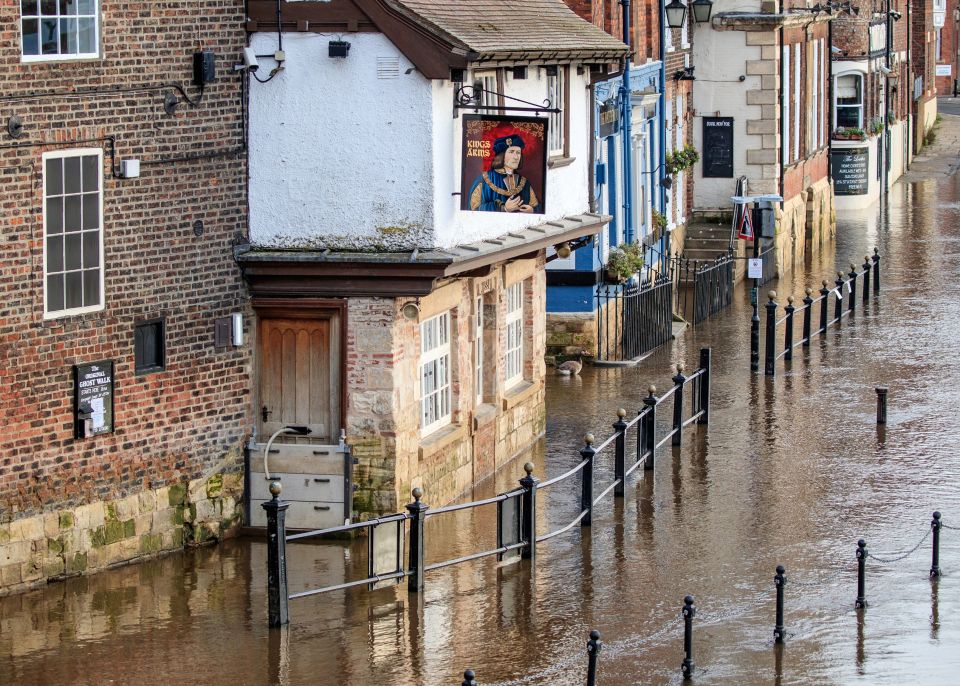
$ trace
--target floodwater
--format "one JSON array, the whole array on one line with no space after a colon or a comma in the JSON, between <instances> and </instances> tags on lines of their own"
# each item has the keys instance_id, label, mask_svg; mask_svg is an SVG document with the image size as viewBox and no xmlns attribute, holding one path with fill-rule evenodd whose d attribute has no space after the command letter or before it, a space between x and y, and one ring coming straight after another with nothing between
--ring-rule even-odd
<instances>
[{"instance_id":1,"label":"floodwater","mask_svg":"<svg viewBox=\"0 0 960 686\"><path fill-rule=\"evenodd\" d=\"M525 562L499 565L489 558L429 572L422 596L408 595L403 584L371 592L355 589L291 601L291 626L280 631L266 629L265 548L258 540L238 540L0 599L0 684L460 684L464 668L475 668L479 684L583 684L588 630L602 633L598 683L605 686L679 683L683 644L680 614L684 594L695 595L694 654L697 684L953 684L960 680L960 533L943 530L940 580L930 580L930 539L898 563L867 562L867 610L856 612L856 540L864 537L872 554L890 559L922 542L933 510L943 511L945 524L960 527L960 426L960 359L960 180L957 176L895 187L886 217L873 210L838 217L838 238L825 254L772 288L797 295L879 247L883 257L882 294L779 370L773 380L749 373L749 303L743 288L730 309L665 346L636 368L586 368L579 377L548 379L548 435L532 458L541 479L575 466L585 431L607 437L619 406L634 416L649 383L668 388L671 365L681 359L695 369L700 346L712 346L714 366L711 424L686 430L681 449L662 448L655 472L635 471L621 501L608 496L595 508L592 528L572 530L539 546L535 572ZM365 542L289 546L291 592L365 576ZM495 509L488 507L428 519L427 563L495 547ZM539 532L568 523L578 509L579 483L573 478L539 494ZM786 645L774 647L774 569L786 566ZM477 489L477 498L514 487L522 473L520 460ZM885 429L875 424L875 385L889 386L889 421ZM611 455L599 458L596 493L611 481Z\"/></svg>"}]
</instances>

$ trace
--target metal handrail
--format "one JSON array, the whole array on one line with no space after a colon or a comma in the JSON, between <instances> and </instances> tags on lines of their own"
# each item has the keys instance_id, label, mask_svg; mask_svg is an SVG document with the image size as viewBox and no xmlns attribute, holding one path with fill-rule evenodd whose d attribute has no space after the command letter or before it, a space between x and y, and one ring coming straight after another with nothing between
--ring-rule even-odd
<instances>
[{"instance_id":1,"label":"metal handrail","mask_svg":"<svg viewBox=\"0 0 960 686\"><path fill-rule=\"evenodd\" d=\"M496 554L500 554L529 545L525 540L517 543L504 546L495 549L472 554L424 566L424 571L430 571L457 564L463 562L469 561Z\"/></svg>"},{"instance_id":2,"label":"metal handrail","mask_svg":"<svg viewBox=\"0 0 960 686\"><path fill-rule=\"evenodd\" d=\"M291 542L296 540L352 530L362 528L372 527L381 524L410 518L408 513L398 513L396 514L355 523L322 529L314 530L286 536L285 537L286 542Z\"/></svg>"},{"instance_id":3,"label":"metal handrail","mask_svg":"<svg viewBox=\"0 0 960 686\"><path fill-rule=\"evenodd\" d=\"M288 599L296 599L349 588L365 584L373 583L406 576L408 572L401 570L397 570L399 571L386 574L377 575L361 580L347 582L333 586L310 590L288 595Z\"/></svg>"},{"instance_id":4,"label":"metal handrail","mask_svg":"<svg viewBox=\"0 0 960 686\"><path fill-rule=\"evenodd\" d=\"M556 531L537 537L536 541L539 543L564 533L569 530L583 519L586 515L590 513L591 509L586 509L581 512L574 520L564 527Z\"/></svg>"},{"instance_id":5,"label":"metal handrail","mask_svg":"<svg viewBox=\"0 0 960 686\"><path fill-rule=\"evenodd\" d=\"M497 503L519 495L523 493L523 489L516 489L513 491L497 495L486 499L458 504L450 505L434 509L430 509L425 512L425 516L428 517L435 515L442 514L485 505Z\"/></svg>"},{"instance_id":6,"label":"metal handrail","mask_svg":"<svg viewBox=\"0 0 960 686\"><path fill-rule=\"evenodd\" d=\"M615 479L613 483L612 483L602 492L594 499L592 505L595 505L621 482L621 479Z\"/></svg>"},{"instance_id":7,"label":"metal handrail","mask_svg":"<svg viewBox=\"0 0 960 686\"><path fill-rule=\"evenodd\" d=\"M589 459L585 459L574 467L566 472L560 475L539 483L537 487L537 491L564 480L582 469L588 463Z\"/></svg>"}]
</instances>

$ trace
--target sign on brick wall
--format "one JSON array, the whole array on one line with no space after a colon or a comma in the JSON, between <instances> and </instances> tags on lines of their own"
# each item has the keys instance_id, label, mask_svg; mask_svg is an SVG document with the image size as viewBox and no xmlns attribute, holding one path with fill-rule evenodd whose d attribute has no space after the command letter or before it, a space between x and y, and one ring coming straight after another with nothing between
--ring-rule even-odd
<instances>
[{"instance_id":1,"label":"sign on brick wall","mask_svg":"<svg viewBox=\"0 0 960 686\"><path fill-rule=\"evenodd\" d=\"M108 360L73 366L74 391L75 438L84 438L114 431L113 412L113 396L114 392L113 373L113 360Z\"/></svg>"}]
</instances>

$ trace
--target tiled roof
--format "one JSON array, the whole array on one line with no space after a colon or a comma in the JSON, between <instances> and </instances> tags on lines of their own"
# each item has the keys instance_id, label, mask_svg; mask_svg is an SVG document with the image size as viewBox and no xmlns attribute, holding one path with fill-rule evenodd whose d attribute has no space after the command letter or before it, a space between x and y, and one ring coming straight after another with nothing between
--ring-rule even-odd
<instances>
[{"instance_id":1,"label":"tiled roof","mask_svg":"<svg viewBox=\"0 0 960 686\"><path fill-rule=\"evenodd\" d=\"M464 45L469 50L477 54L479 60L497 60L549 58L614 59L624 56L627 50L625 44L578 16L560 0L403 0L385 0L399 11L412 13L424 24L438 33Z\"/></svg>"}]
</instances>

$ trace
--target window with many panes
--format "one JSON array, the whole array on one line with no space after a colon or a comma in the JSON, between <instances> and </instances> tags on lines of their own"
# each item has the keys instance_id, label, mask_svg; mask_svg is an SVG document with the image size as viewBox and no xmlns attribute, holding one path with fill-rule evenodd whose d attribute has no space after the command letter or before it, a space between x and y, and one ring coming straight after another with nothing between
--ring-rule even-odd
<instances>
[{"instance_id":1,"label":"window with many panes","mask_svg":"<svg viewBox=\"0 0 960 686\"><path fill-rule=\"evenodd\" d=\"M553 112L549 114L548 134L548 152L550 156L565 156L565 129L564 125L565 95L565 67L553 67L547 78L547 97L553 107L562 110L558 112Z\"/></svg>"},{"instance_id":2,"label":"window with many panes","mask_svg":"<svg viewBox=\"0 0 960 686\"><path fill-rule=\"evenodd\" d=\"M836 76L835 87L835 127L848 127L863 128L863 100L862 75L855 73Z\"/></svg>"},{"instance_id":3,"label":"window with many panes","mask_svg":"<svg viewBox=\"0 0 960 686\"><path fill-rule=\"evenodd\" d=\"M421 385L421 432L426 434L451 422L451 396L450 313L446 312L420 323L421 345L420 379Z\"/></svg>"},{"instance_id":4,"label":"window with many panes","mask_svg":"<svg viewBox=\"0 0 960 686\"><path fill-rule=\"evenodd\" d=\"M24 61L79 59L99 56L99 29L98 0L20 0L22 51Z\"/></svg>"},{"instance_id":5,"label":"window with many panes","mask_svg":"<svg viewBox=\"0 0 960 686\"><path fill-rule=\"evenodd\" d=\"M102 155L100 148L46 153L43 157L44 229L44 311L46 317L56 317L97 310L103 308Z\"/></svg>"},{"instance_id":6,"label":"window with many panes","mask_svg":"<svg viewBox=\"0 0 960 686\"><path fill-rule=\"evenodd\" d=\"M523 283L519 281L506 289L506 349L505 353L506 375L505 386L509 388L523 380L523 339L524 335L523 326Z\"/></svg>"}]
</instances>

